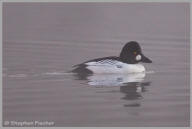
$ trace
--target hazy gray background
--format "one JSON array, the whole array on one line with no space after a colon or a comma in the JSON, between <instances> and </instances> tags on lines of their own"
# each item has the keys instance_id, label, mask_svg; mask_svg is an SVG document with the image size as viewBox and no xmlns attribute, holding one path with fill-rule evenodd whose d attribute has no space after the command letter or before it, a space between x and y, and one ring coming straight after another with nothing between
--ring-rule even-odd
<instances>
[{"instance_id":1,"label":"hazy gray background","mask_svg":"<svg viewBox=\"0 0 192 129\"><path fill-rule=\"evenodd\" d=\"M3 3L3 120L26 121L51 121L55 122L55 126L189 126L189 118L190 114L189 109L189 97L190 93L189 86L189 33L190 29L189 16L189 3ZM138 41L143 49L143 53L150 58L154 62L151 64L144 64L149 72L144 78L144 83L139 84L143 90L139 92L134 88L139 86L134 83L130 83L126 86L116 86L110 87L90 85L90 78L79 80L75 76L65 73L74 65L93 58L119 55L121 49L125 43L132 40Z\"/></svg>"}]
</instances>

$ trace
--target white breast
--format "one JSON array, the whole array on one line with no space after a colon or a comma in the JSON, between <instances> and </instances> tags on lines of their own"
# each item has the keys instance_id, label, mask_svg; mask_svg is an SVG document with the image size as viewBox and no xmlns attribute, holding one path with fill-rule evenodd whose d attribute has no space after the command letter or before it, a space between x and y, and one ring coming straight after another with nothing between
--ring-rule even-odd
<instances>
[{"instance_id":1,"label":"white breast","mask_svg":"<svg viewBox=\"0 0 192 129\"><path fill-rule=\"evenodd\" d=\"M91 70L94 73L137 73L144 72L145 70L144 66L140 64L129 64L123 63L119 61L108 59L107 60L103 60L96 62L90 62L86 63L87 67L87 69Z\"/></svg>"}]
</instances>

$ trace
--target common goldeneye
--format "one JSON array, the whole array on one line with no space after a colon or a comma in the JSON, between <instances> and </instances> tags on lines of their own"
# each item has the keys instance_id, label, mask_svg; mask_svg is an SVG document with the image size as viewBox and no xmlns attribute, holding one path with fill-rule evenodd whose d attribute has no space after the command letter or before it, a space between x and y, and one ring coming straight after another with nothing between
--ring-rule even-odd
<instances>
[{"instance_id":1,"label":"common goldeneye","mask_svg":"<svg viewBox=\"0 0 192 129\"><path fill-rule=\"evenodd\" d=\"M124 47L123 47L119 57L114 56L108 57L99 58L87 61L83 63L74 66L72 67L76 67L72 70L72 72L82 74L90 74L109 73L136 73L143 72L145 71L145 67L141 64L137 64L140 62L148 63L152 63L152 61L143 55L141 49L140 45L135 41L131 41L127 43L126 43Z\"/></svg>"}]
</instances>

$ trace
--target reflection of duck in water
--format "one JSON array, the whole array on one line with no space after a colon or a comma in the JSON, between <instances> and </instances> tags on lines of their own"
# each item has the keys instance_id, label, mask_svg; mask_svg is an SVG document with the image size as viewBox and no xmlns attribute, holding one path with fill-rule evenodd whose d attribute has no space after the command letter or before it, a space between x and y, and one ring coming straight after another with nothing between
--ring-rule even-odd
<instances>
[{"instance_id":1,"label":"reflection of duck in water","mask_svg":"<svg viewBox=\"0 0 192 129\"><path fill-rule=\"evenodd\" d=\"M72 70L72 72L83 75L85 74L89 74L108 73L134 73L145 72L145 68L142 64L138 64L139 62L152 63L152 61L143 55L139 44L137 42L133 41L132 41L130 42L129 42L123 47L119 57L111 56L113 57L107 57L95 59L88 61L85 62L81 64L75 65L75 69Z\"/></svg>"},{"instance_id":2,"label":"reflection of duck in water","mask_svg":"<svg viewBox=\"0 0 192 129\"><path fill-rule=\"evenodd\" d=\"M123 106L128 107L136 107L140 106L140 101L143 97L142 98L142 93L146 91L146 86L150 86L150 82L144 82L145 74L146 76L145 72L141 72L143 73L125 74L96 74L84 76L86 78L80 78L83 76L76 76L81 80L87 80L89 85L92 86L94 86L98 88L105 87L120 87L120 92L124 94L124 95L125 96L120 99L126 100L130 100Z\"/></svg>"},{"instance_id":3,"label":"reflection of duck in water","mask_svg":"<svg viewBox=\"0 0 192 129\"><path fill-rule=\"evenodd\" d=\"M97 75L99 74L87 76L88 84L92 86L101 87L114 87L119 86L120 88L120 92L124 94L126 95L121 99L128 100L135 100L142 99L142 92L145 92L146 90L146 88L145 87L150 85L150 82L143 82L145 77L145 73L136 73L132 74L111 74Z\"/></svg>"},{"instance_id":4,"label":"reflection of duck in water","mask_svg":"<svg viewBox=\"0 0 192 129\"><path fill-rule=\"evenodd\" d=\"M126 86L121 86L120 88L120 92L126 95L122 98L120 99L126 100L130 100L132 101L128 101L128 103L123 106L128 107L139 107L141 105L139 100L141 100L143 98L142 93L145 92L146 92L146 86L149 86L151 82L140 82L142 83L136 82L130 82L129 84L128 82Z\"/></svg>"},{"instance_id":5,"label":"reflection of duck in water","mask_svg":"<svg viewBox=\"0 0 192 129\"><path fill-rule=\"evenodd\" d=\"M96 74L88 76L87 75L88 84L94 86L125 86L129 83L136 82L140 82L144 80L145 74L143 71L142 73L126 74Z\"/></svg>"},{"instance_id":6,"label":"reflection of duck in water","mask_svg":"<svg viewBox=\"0 0 192 129\"><path fill-rule=\"evenodd\" d=\"M122 98L126 100L131 100L138 99L142 98L141 93L146 91L146 86L149 86L151 82L140 82L142 83L136 82L130 82L132 83L127 83L127 85L125 86L121 86L120 88L120 92L124 93L125 94L127 95L124 97Z\"/></svg>"}]
</instances>

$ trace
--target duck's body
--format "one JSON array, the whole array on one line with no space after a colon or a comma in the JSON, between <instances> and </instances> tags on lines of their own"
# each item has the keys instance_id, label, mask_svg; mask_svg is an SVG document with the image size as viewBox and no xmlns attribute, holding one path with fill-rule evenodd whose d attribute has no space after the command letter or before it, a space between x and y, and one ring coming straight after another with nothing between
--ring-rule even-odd
<instances>
[{"instance_id":1,"label":"duck's body","mask_svg":"<svg viewBox=\"0 0 192 129\"><path fill-rule=\"evenodd\" d=\"M141 53L141 49L138 43L133 41L128 43L123 47L123 48L119 57L112 56L110 57L99 58L84 62L85 63L79 64L74 66L75 68L72 72L83 74L84 73L92 74L111 73L136 73L145 72L145 67L141 64L137 64L140 62L144 62L149 63L153 62L150 60Z\"/></svg>"},{"instance_id":2,"label":"duck's body","mask_svg":"<svg viewBox=\"0 0 192 129\"><path fill-rule=\"evenodd\" d=\"M121 60L117 57L103 57L105 58L101 58L85 62L85 63L77 65L75 66L77 67L74 72L79 72L84 73L82 72L95 73L99 74L104 73L136 73L143 72L145 71L145 67L141 64L129 64L119 61Z\"/></svg>"}]
</instances>

